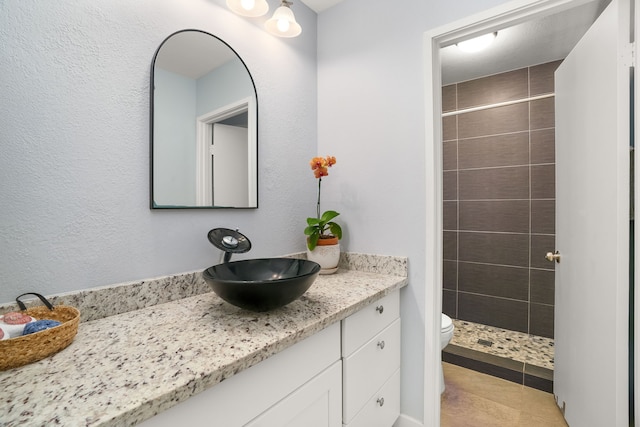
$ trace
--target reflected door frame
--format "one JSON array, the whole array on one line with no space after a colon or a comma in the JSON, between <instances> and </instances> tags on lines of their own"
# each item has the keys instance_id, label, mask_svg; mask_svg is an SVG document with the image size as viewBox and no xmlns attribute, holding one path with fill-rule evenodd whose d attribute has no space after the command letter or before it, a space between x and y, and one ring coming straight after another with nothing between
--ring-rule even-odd
<instances>
[{"instance_id":1,"label":"reflected door frame","mask_svg":"<svg viewBox=\"0 0 640 427\"><path fill-rule=\"evenodd\" d=\"M213 134L213 124L246 112L249 118L248 125L247 151L248 155L248 191L249 197L248 206L257 206L257 131L253 128L257 125L250 118L256 116L256 104L254 98L248 97L202 115L196 118L196 206L212 206L212 173L210 147Z\"/></svg>"}]
</instances>

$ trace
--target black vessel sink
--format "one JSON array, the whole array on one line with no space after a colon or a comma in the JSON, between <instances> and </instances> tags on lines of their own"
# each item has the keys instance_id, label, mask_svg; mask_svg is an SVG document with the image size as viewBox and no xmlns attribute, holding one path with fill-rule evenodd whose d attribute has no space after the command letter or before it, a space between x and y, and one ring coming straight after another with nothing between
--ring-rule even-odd
<instances>
[{"instance_id":1,"label":"black vessel sink","mask_svg":"<svg viewBox=\"0 0 640 427\"><path fill-rule=\"evenodd\" d=\"M213 266L203 271L203 277L217 295L231 304L248 310L260 312L275 309L286 305L295 300L305 293L316 279L320 269L320 265L308 260L284 258L269 258L267 259L253 259L225 263Z\"/></svg>"}]
</instances>

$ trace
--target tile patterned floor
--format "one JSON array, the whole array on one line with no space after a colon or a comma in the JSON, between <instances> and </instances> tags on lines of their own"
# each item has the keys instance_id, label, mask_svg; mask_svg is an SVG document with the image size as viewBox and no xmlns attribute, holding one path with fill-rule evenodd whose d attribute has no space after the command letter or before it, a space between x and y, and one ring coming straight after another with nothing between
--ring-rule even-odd
<instances>
[{"instance_id":1,"label":"tile patterned floor","mask_svg":"<svg viewBox=\"0 0 640 427\"><path fill-rule=\"evenodd\" d=\"M451 343L463 347L495 355L553 370L554 358L554 341L551 339L474 323L460 320L453 320L455 328ZM478 339L494 342L490 347L478 343Z\"/></svg>"},{"instance_id":2,"label":"tile patterned floor","mask_svg":"<svg viewBox=\"0 0 640 427\"><path fill-rule=\"evenodd\" d=\"M441 427L568 427L556 405L553 394L544 392L447 363L443 363L446 389L441 398Z\"/></svg>"}]
</instances>

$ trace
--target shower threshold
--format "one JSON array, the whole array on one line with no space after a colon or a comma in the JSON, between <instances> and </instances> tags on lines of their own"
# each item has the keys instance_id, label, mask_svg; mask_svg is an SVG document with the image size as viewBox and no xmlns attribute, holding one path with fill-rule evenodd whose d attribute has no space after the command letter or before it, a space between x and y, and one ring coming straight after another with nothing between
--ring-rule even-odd
<instances>
[{"instance_id":1,"label":"shower threshold","mask_svg":"<svg viewBox=\"0 0 640 427\"><path fill-rule=\"evenodd\" d=\"M454 319L454 336L448 346L443 350L442 357L443 361L548 392L553 392L553 375L554 341L551 339L485 325Z\"/></svg>"}]
</instances>

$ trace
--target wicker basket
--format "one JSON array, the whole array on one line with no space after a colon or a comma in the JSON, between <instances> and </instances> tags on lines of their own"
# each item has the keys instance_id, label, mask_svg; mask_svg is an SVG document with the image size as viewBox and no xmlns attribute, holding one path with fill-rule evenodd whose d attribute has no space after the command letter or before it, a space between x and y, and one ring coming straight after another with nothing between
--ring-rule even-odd
<instances>
[{"instance_id":1,"label":"wicker basket","mask_svg":"<svg viewBox=\"0 0 640 427\"><path fill-rule=\"evenodd\" d=\"M0 371L22 366L43 359L56 353L70 345L76 335L80 318L80 312L76 308L62 305L53 307L49 301L39 294L29 293L38 296L45 305L27 309L19 299L26 294L19 296L16 300L23 313L40 320L47 319L59 321L61 325L38 332L23 336L0 341Z\"/></svg>"}]
</instances>

